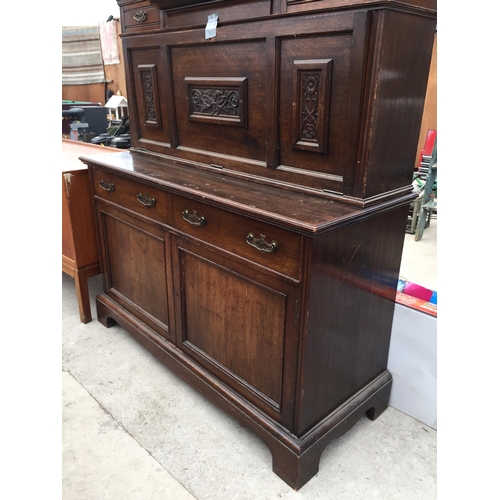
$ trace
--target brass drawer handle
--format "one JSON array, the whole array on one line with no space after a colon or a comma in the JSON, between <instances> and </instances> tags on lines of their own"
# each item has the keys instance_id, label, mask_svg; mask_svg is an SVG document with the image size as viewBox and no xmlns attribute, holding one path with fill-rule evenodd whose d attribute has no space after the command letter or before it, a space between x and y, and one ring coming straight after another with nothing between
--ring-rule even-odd
<instances>
[{"instance_id":1,"label":"brass drawer handle","mask_svg":"<svg viewBox=\"0 0 500 500\"><path fill-rule=\"evenodd\" d=\"M156 201L155 198L151 198L148 194L144 195L143 196L140 192L137 196L137 200L148 208L152 208L156 205Z\"/></svg>"},{"instance_id":2,"label":"brass drawer handle","mask_svg":"<svg viewBox=\"0 0 500 500\"><path fill-rule=\"evenodd\" d=\"M100 180L99 179L98 184L101 188L107 192L113 192L114 190L114 183L111 183L107 180Z\"/></svg>"},{"instance_id":3,"label":"brass drawer handle","mask_svg":"<svg viewBox=\"0 0 500 500\"><path fill-rule=\"evenodd\" d=\"M192 225L196 227L202 227L206 224L206 220L204 216L198 217L197 215L197 211L192 211L194 212L190 215L188 209L186 209L182 214L182 218Z\"/></svg>"},{"instance_id":4,"label":"brass drawer handle","mask_svg":"<svg viewBox=\"0 0 500 500\"><path fill-rule=\"evenodd\" d=\"M246 242L251 246L258 250L262 253L272 253L276 252L278 247L277 243L274 239L269 243L265 241L266 236L261 234L259 239L254 237L253 233L249 233L246 238Z\"/></svg>"},{"instance_id":5,"label":"brass drawer handle","mask_svg":"<svg viewBox=\"0 0 500 500\"><path fill-rule=\"evenodd\" d=\"M142 23L146 20L147 16L147 13L143 11L138 11L133 14L133 19L138 22L141 23Z\"/></svg>"}]
</instances>

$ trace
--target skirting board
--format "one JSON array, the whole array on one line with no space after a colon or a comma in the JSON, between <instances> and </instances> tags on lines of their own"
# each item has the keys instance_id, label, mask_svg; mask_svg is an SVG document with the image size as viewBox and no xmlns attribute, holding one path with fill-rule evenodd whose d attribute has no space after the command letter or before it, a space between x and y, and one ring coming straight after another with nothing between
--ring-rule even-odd
<instances>
[{"instance_id":1,"label":"skirting board","mask_svg":"<svg viewBox=\"0 0 500 500\"><path fill-rule=\"evenodd\" d=\"M389 405L437 430L437 318L406 306L396 303L388 362L388 369L392 374L393 382Z\"/></svg>"}]
</instances>

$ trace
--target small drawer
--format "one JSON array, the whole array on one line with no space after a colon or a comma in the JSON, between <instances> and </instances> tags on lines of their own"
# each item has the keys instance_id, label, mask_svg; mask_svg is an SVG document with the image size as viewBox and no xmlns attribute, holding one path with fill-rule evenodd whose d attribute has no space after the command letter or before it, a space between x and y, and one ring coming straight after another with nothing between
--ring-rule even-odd
<instances>
[{"instance_id":1,"label":"small drawer","mask_svg":"<svg viewBox=\"0 0 500 500\"><path fill-rule=\"evenodd\" d=\"M163 223L168 223L168 194L162 190L106 172L93 167L93 183L95 195L130 210Z\"/></svg>"},{"instance_id":2,"label":"small drawer","mask_svg":"<svg viewBox=\"0 0 500 500\"><path fill-rule=\"evenodd\" d=\"M160 28L160 11L150 5L149 1L141 1L122 7L123 25L125 32L133 32L151 30Z\"/></svg>"},{"instance_id":3,"label":"small drawer","mask_svg":"<svg viewBox=\"0 0 500 500\"><path fill-rule=\"evenodd\" d=\"M172 196L172 224L175 229L220 248L285 275L298 279L300 274L301 236L297 234L275 226L247 217L236 214L180 196Z\"/></svg>"}]
</instances>

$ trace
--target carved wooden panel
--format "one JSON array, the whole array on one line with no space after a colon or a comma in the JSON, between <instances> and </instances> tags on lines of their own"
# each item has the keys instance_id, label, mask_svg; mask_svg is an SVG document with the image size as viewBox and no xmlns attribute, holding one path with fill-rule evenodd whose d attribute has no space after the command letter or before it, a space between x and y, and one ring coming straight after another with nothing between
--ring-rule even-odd
<instances>
[{"instance_id":1,"label":"carved wooden panel","mask_svg":"<svg viewBox=\"0 0 500 500\"><path fill-rule=\"evenodd\" d=\"M189 120L210 123L247 127L247 78L243 77L219 78L202 78L184 77L188 87L189 116Z\"/></svg>"},{"instance_id":2,"label":"carved wooden panel","mask_svg":"<svg viewBox=\"0 0 500 500\"><path fill-rule=\"evenodd\" d=\"M140 75L140 80L142 84L142 91L144 99L144 107L146 119L144 126L160 128L162 127L161 120L161 116L159 108L158 83L157 74L157 68L155 64L140 64L138 68Z\"/></svg>"},{"instance_id":3,"label":"carved wooden panel","mask_svg":"<svg viewBox=\"0 0 500 500\"><path fill-rule=\"evenodd\" d=\"M124 50L130 70L127 83L128 93L127 97L129 109L131 140L132 146L147 149L155 148L169 148L171 140L169 118L170 105L169 98L169 87L168 68L165 62L165 51L159 46L154 45L143 48L128 49L124 42Z\"/></svg>"},{"instance_id":4,"label":"carved wooden panel","mask_svg":"<svg viewBox=\"0 0 500 500\"><path fill-rule=\"evenodd\" d=\"M295 100L293 104L294 142L293 148L325 154L328 152L328 138L329 132L328 128L329 106L331 90L331 76L333 64L332 59L318 59L320 60L294 61L294 92Z\"/></svg>"},{"instance_id":5,"label":"carved wooden panel","mask_svg":"<svg viewBox=\"0 0 500 500\"><path fill-rule=\"evenodd\" d=\"M351 77L357 73L359 63L353 64L351 59L353 44L352 32L345 31L337 34L311 37L299 37L281 40L280 49L280 99L279 103L280 115L280 163L276 170L286 172L298 179L297 183L305 183L330 192L343 193L343 175L346 164L351 165L355 158L354 154L349 148L348 134L350 130L350 99L351 87L356 90ZM304 181L296 177L303 176Z\"/></svg>"},{"instance_id":6,"label":"carved wooden panel","mask_svg":"<svg viewBox=\"0 0 500 500\"><path fill-rule=\"evenodd\" d=\"M173 91L175 106L175 121L178 128L179 143L174 153L188 159L225 167L238 162L254 166L265 166L267 149L266 135L267 129L266 112L268 89L267 57L262 57L266 49L266 41L261 39L235 43L230 41L220 43L208 43L171 46L171 60Z\"/></svg>"}]
</instances>

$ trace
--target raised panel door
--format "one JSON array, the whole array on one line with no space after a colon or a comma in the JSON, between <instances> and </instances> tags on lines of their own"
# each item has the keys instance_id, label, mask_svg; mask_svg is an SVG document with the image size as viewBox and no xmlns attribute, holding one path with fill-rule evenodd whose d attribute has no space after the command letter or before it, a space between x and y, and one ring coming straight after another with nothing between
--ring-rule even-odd
<instances>
[{"instance_id":1,"label":"raised panel door","mask_svg":"<svg viewBox=\"0 0 500 500\"><path fill-rule=\"evenodd\" d=\"M266 118L267 80L269 76L266 67L266 58L262 56L266 50L265 40L254 40L249 42L205 44L172 47L171 54L173 79L180 150L227 159L228 155L234 160L242 160L258 166L266 166Z\"/></svg>"},{"instance_id":2,"label":"raised panel door","mask_svg":"<svg viewBox=\"0 0 500 500\"><path fill-rule=\"evenodd\" d=\"M170 241L168 233L158 226L140 221L133 217L121 213L113 208L100 204L99 218L102 246L106 294L141 320L167 340L174 339L170 330L169 297Z\"/></svg>"},{"instance_id":3,"label":"raised panel door","mask_svg":"<svg viewBox=\"0 0 500 500\"><path fill-rule=\"evenodd\" d=\"M352 30L333 30L329 33L319 33L315 36L305 35L281 39L280 81L280 169L292 175L302 175L305 183L318 188L340 193L344 192L344 173L352 168L356 160L356 146L359 129L359 116L366 27L366 12L359 12L354 18Z\"/></svg>"},{"instance_id":4,"label":"raised panel door","mask_svg":"<svg viewBox=\"0 0 500 500\"><path fill-rule=\"evenodd\" d=\"M130 50L129 55L130 74L132 90L129 105L131 109L131 134L134 146L148 149L152 145L160 145L164 147L170 147L170 141L166 98L168 94L167 87L168 76L166 72L164 57L164 51L158 46Z\"/></svg>"},{"instance_id":5,"label":"raised panel door","mask_svg":"<svg viewBox=\"0 0 500 500\"><path fill-rule=\"evenodd\" d=\"M252 270L240 262L228 259L218 253L180 238L173 238L174 285L176 290L178 343L183 350L232 388L277 420L291 426L291 403L293 399L292 367L296 345L294 341L297 331L297 308L298 287Z\"/></svg>"}]
</instances>

